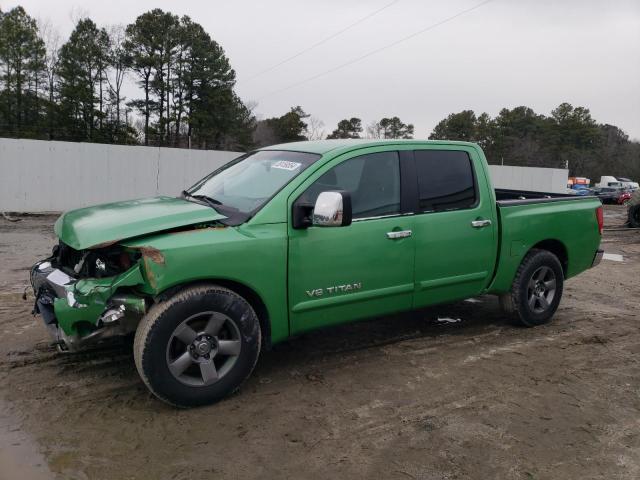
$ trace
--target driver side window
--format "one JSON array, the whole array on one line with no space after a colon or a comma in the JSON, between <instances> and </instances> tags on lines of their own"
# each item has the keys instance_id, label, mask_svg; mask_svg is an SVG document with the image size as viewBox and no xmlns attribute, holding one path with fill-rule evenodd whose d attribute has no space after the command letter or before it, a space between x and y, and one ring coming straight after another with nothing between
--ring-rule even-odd
<instances>
[{"instance_id":1,"label":"driver side window","mask_svg":"<svg viewBox=\"0 0 640 480\"><path fill-rule=\"evenodd\" d=\"M382 152L380 153L368 154L352 158L341 163L324 174L309 187L302 197L304 201L314 205L319 194L324 191L344 190L350 192L354 219L399 214L400 210L400 176L399 157L397 152Z\"/></svg>"}]
</instances>

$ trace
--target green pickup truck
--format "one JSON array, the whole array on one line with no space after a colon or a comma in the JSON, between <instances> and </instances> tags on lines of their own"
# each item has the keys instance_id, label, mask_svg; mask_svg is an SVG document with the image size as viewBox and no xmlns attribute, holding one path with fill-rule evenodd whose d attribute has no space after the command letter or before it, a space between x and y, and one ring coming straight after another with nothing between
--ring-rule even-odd
<instances>
[{"instance_id":1,"label":"green pickup truck","mask_svg":"<svg viewBox=\"0 0 640 480\"><path fill-rule=\"evenodd\" d=\"M454 301L482 294L498 294L505 313L521 325L534 326L549 321L559 305L565 280L597 264L601 258L602 207L598 198L493 189L484 153L475 143L403 140L368 141L340 140L290 143L256 150L231 161L176 197L161 197L120 202L75 210L63 214L54 225L59 240L50 257L35 264L30 273L36 301L35 307L61 350L72 350L111 336L135 333L134 359L142 380L158 398L180 407L212 403L235 391L253 371L261 349L312 329Z\"/></svg>"}]
</instances>

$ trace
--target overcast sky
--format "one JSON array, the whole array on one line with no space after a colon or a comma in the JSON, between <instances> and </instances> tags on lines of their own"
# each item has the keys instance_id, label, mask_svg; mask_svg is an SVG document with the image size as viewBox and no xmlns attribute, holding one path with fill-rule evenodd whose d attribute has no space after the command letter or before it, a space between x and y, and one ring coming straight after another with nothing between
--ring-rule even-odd
<instances>
[{"instance_id":1,"label":"overcast sky","mask_svg":"<svg viewBox=\"0 0 640 480\"><path fill-rule=\"evenodd\" d=\"M180 15L186 14L199 23L222 45L238 75L237 93L246 101L257 100L256 114L263 117L281 115L294 105L301 105L307 112L323 120L328 134L342 117L358 116L365 125L384 116L397 116L416 127L416 137L426 137L437 122L449 113L467 109L496 115L501 108L526 105L545 115L563 101L588 107L598 122L618 125L634 139L640 139L640 0L495 0L391 48L292 88L287 87L346 63L479 4L482 0L351 0L268 0L199 1L137 0L33 0L11 1L0 0L2 11L21 4L31 16L50 21L66 39L78 14L87 14L100 25L127 24L147 10L158 7ZM393 4L318 47L254 79L249 78L388 5Z\"/></svg>"}]
</instances>

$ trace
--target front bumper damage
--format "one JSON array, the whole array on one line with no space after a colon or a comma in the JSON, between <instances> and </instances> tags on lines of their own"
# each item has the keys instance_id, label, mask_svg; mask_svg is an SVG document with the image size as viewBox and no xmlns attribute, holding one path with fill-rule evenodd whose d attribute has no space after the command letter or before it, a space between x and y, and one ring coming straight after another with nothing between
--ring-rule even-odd
<instances>
[{"instance_id":1,"label":"front bumper damage","mask_svg":"<svg viewBox=\"0 0 640 480\"><path fill-rule=\"evenodd\" d=\"M128 270L114 277L77 279L54 267L49 259L36 263L31 270L30 280L35 296L34 314L40 314L54 342L60 350L77 350L89 344L108 337L125 335L134 331L138 323L147 310L147 302L145 298L132 292L132 287L145 283L138 263Z\"/></svg>"}]
</instances>

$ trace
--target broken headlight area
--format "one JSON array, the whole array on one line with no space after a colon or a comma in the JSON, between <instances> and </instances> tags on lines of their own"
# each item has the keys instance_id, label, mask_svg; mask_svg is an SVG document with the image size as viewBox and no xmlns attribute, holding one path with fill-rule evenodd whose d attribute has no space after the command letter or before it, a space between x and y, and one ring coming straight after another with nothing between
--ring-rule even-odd
<instances>
[{"instance_id":1,"label":"broken headlight area","mask_svg":"<svg viewBox=\"0 0 640 480\"><path fill-rule=\"evenodd\" d=\"M129 261L134 262L136 256L122 250L110 249L108 253L95 251L99 255L88 255L84 252L80 255L67 251L61 253L58 248L51 258L38 263L32 268L30 278L35 297L34 314L40 314L55 343L61 350L76 350L88 343L108 337L125 335L134 331L140 319L148 308L146 297L137 293L136 288L144 282L139 263L117 263L123 251L127 254ZM108 265L104 270L111 275L103 277L84 277L93 271L88 267L80 266L78 275L69 267L77 258L76 265L84 258L83 265L88 261L102 260Z\"/></svg>"},{"instance_id":2,"label":"broken headlight area","mask_svg":"<svg viewBox=\"0 0 640 480\"><path fill-rule=\"evenodd\" d=\"M119 245L113 245L101 248L95 248L84 250L76 250L62 242L61 242L53 248L51 260L52 265L66 273L77 278L101 278L112 277L121 273L131 268L140 258L140 252L128 250Z\"/></svg>"}]
</instances>

